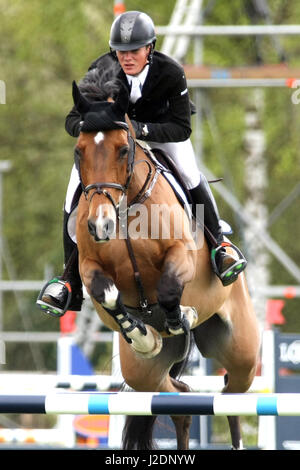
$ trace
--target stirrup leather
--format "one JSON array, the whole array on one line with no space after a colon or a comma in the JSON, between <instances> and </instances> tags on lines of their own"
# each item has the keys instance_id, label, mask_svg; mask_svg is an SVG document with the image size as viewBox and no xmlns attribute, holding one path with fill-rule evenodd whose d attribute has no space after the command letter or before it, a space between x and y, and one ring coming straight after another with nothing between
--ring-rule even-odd
<instances>
[{"instance_id":1,"label":"stirrup leather","mask_svg":"<svg viewBox=\"0 0 300 470\"><path fill-rule=\"evenodd\" d=\"M36 302L40 309L45 313L55 317L60 317L64 315L68 309L71 299L72 295L72 291L70 283L66 281L56 278L55 278L50 281L46 283L46 284L41 291ZM60 284L67 294L67 298L64 307L60 308L42 300L42 298L47 288L51 285L56 283L56 284Z\"/></svg>"},{"instance_id":2,"label":"stirrup leather","mask_svg":"<svg viewBox=\"0 0 300 470\"><path fill-rule=\"evenodd\" d=\"M220 245L212 249L211 254L211 260L213 269L215 273L219 278L222 282L225 287L235 281L240 273L246 268L247 262L244 256L240 250L233 244L229 242L222 242ZM216 261L216 257L217 253L225 247L229 247L233 249L237 253L238 257L235 263L230 266L222 273L219 272Z\"/></svg>"}]
</instances>

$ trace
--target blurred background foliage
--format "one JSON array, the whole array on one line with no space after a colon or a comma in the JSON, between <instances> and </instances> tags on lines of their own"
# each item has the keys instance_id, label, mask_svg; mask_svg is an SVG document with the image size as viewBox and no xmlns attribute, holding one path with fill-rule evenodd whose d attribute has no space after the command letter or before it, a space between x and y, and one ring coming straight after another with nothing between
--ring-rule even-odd
<instances>
[{"instance_id":1,"label":"blurred background foliage","mask_svg":"<svg viewBox=\"0 0 300 470\"><path fill-rule=\"evenodd\" d=\"M107 51L110 27L113 20L113 0L53 0L46 2L39 0L0 0L0 79L6 83L6 105L0 105L0 127L1 159L10 161L13 169L4 176L3 207L3 227L6 261L3 271L3 279L39 280L44 278L45 268L50 266L55 274L61 273L63 260L62 243L62 209L70 172L73 162L73 149L75 142L64 130L64 120L72 105L71 82L81 78L93 60ZM225 183L243 204L246 198L244 158L245 111L251 89L206 89L202 97L211 104L203 114L203 160L214 173L224 178ZM299 181L300 167L299 107L291 103L291 88L264 88L264 106L261 123L266 139L265 157L268 169L268 184L264 195L267 207L270 213ZM13 331L29 328L35 331L59 330L58 322L43 316L35 307L36 293L18 293L19 307L14 293L5 293L4 298L4 330ZM207 65L228 66L254 65L256 59L254 38L207 37L204 41L203 63ZM296 263L300 266L299 221L299 196L270 228L270 233ZM217 1L207 17L205 24L250 24L243 0ZM175 1L126 0L126 10L141 10L149 14L157 25L168 25ZM273 0L270 4L274 24L294 24L300 21L300 4L295 0ZM28 345L9 345L9 354L14 359L6 365L11 369L33 369L32 354ZM284 312L287 322L282 328L287 331L300 332L299 300L287 301ZM283 36L280 40L291 66L299 66L299 42L297 37ZM272 284L295 284L294 280L273 258L270 264ZM262 40L263 57L266 63L278 63L278 58L268 37ZM55 369L55 350L46 344L43 349L45 368ZM217 200L223 217L235 226L235 216L217 194ZM192 49L185 62L193 62ZM159 50L162 39L156 43Z\"/></svg>"}]
</instances>

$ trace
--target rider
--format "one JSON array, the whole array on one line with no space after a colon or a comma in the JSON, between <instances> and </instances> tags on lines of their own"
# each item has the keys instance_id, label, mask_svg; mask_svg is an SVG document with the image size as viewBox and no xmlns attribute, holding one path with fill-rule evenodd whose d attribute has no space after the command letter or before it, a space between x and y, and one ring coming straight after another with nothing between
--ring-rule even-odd
<instances>
[{"instance_id":1,"label":"rider","mask_svg":"<svg viewBox=\"0 0 300 470\"><path fill-rule=\"evenodd\" d=\"M154 25L150 17L144 13L136 11L128 11L117 17L112 24L109 43L111 51L93 62L89 70L99 66L105 68L108 59L113 60L118 69L117 77L127 86L130 96L128 114L136 134L136 138L145 141L152 147L161 148L173 159L189 190L194 205L203 203L205 224L215 241L214 246L210 244L214 269L224 285L228 285L235 281L239 273L245 269L246 262L239 251L237 259L227 254L222 244L223 236L219 221L219 215L215 201L205 177L198 169L194 152L190 139L192 106L189 97L185 75L182 67L172 59L154 49L156 40ZM69 216L77 205L80 193L80 182L77 170L73 168L68 188L64 210L64 230L65 272L61 278L56 278L48 283L41 292L38 301L40 307L56 316L62 314L67 310L80 310L82 302L82 286L79 274L77 247L68 234L67 225ZM74 107L66 118L66 130L71 136L78 137L83 119Z\"/></svg>"}]
</instances>

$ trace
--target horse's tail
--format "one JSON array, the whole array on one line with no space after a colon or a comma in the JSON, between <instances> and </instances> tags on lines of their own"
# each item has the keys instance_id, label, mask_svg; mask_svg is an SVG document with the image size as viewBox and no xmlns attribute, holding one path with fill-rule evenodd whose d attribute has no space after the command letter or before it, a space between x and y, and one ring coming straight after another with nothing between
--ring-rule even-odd
<instances>
[{"instance_id":1,"label":"horse's tail","mask_svg":"<svg viewBox=\"0 0 300 470\"><path fill-rule=\"evenodd\" d=\"M124 450L154 450L153 438L152 438L154 426L157 416L127 416L126 419L122 438ZM190 354L192 347L190 337L188 339L188 351L183 360L173 365L169 373L173 380L177 380L182 374L189 360ZM185 384L181 383L179 384L183 385Z\"/></svg>"}]
</instances>

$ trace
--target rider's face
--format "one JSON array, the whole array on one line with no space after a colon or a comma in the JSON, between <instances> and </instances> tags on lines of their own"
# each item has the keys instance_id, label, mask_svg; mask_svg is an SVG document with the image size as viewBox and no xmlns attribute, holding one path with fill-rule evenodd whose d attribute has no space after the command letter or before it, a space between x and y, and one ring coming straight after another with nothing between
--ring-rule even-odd
<instances>
[{"instance_id":1,"label":"rider's face","mask_svg":"<svg viewBox=\"0 0 300 470\"><path fill-rule=\"evenodd\" d=\"M145 46L136 50L126 51L116 51L117 57L120 64L125 74L132 75L136 75L140 73L148 62L148 57L150 49L150 46Z\"/></svg>"}]
</instances>

